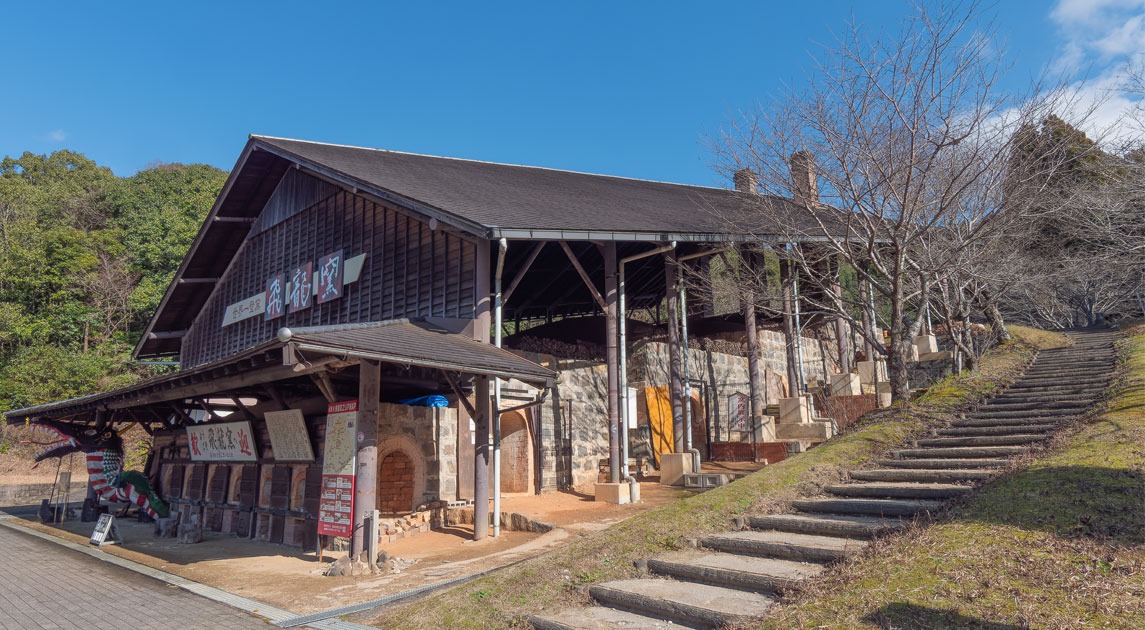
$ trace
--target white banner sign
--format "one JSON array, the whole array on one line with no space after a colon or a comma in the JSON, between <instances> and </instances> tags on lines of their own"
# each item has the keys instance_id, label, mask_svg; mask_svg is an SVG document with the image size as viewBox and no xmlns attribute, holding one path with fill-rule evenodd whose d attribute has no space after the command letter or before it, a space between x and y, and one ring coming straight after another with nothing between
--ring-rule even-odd
<instances>
[{"instance_id":1,"label":"white banner sign","mask_svg":"<svg viewBox=\"0 0 1145 630\"><path fill-rule=\"evenodd\" d=\"M229 423L186 426L191 459L197 461L256 461L257 455L250 423L246 421Z\"/></svg>"}]
</instances>

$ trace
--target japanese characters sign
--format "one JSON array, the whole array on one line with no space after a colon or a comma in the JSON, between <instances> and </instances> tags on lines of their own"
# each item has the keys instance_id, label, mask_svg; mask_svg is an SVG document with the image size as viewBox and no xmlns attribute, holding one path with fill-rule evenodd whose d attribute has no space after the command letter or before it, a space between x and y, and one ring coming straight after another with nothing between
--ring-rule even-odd
<instances>
[{"instance_id":1,"label":"japanese characters sign","mask_svg":"<svg viewBox=\"0 0 1145 630\"><path fill-rule=\"evenodd\" d=\"M195 461L256 461L257 455L250 422L241 422L186 426L191 459Z\"/></svg>"},{"instance_id":2,"label":"japanese characters sign","mask_svg":"<svg viewBox=\"0 0 1145 630\"><path fill-rule=\"evenodd\" d=\"M290 285L288 305L288 312L293 313L310 307L313 294L313 265L312 261L308 261L294 269L290 274Z\"/></svg>"},{"instance_id":3,"label":"japanese characters sign","mask_svg":"<svg viewBox=\"0 0 1145 630\"><path fill-rule=\"evenodd\" d=\"M313 461L314 457L312 446L307 431L303 414L301 410L293 409L284 411L268 412L264 416L267 426L273 452L275 459L279 461Z\"/></svg>"},{"instance_id":4,"label":"japanese characters sign","mask_svg":"<svg viewBox=\"0 0 1145 630\"><path fill-rule=\"evenodd\" d=\"M319 503L318 534L346 537L351 536L353 531L353 500L355 481L354 473L356 457L357 401L330 403L327 417L321 494Z\"/></svg>"},{"instance_id":5,"label":"japanese characters sign","mask_svg":"<svg viewBox=\"0 0 1145 630\"><path fill-rule=\"evenodd\" d=\"M284 274L280 273L268 279L266 287L264 302L265 306L265 320L271 320L282 316L286 313L284 309L286 286Z\"/></svg>"},{"instance_id":6,"label":"japanese characters sign","mask_svg":"<svg viewBox=\"0 0 1145 630\"><path fill-rule=\"evenodd\" d=\"M741 392L736 392L728 397L728 408L729 430L734 431L750 431L749 421L750 399L748 395Z\"/></svg>"},{"instance_id":7,"label":"japanese characters sign","mask_svg":"<svg viewBox=\"0 0 1145 630\"><path fill-rule=\"evenodd\" d=\"M342 250L320 258L317 272L318 278L317 303L322 304L342 297L344 264Z\"/></svg>"}]
</instances>

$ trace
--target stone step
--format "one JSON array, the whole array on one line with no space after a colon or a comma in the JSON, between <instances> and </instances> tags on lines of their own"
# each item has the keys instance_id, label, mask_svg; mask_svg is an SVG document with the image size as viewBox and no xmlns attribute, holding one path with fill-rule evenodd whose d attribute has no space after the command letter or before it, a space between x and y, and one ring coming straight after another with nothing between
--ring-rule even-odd
<instances>
[{"instance_id":1,"label":"stone step","mask_svg":"<svg viewBox=\"0 0 1145 630\"><path fill-rule=\"evenodd\" d=\"M861 481L900 482L935 482L976 481L988 479L995 475L998 471L987 468L969 469L938 468L922 469L892 468L888 469L856 470L850 473L851 479Z\"/></svg>"},{"instance_id":2,"label":"stone step","mask_svg":"<svg viewBox=\"0 0 1145 630\"><path fill-rule=\"evenodd\" d=\"M818 535L858 538L871 538L900 529L907 523L899 518L885 518L874 516L851 516L828 514L776 514L750 517L747 522L750 528L757 530L771 530Z\"/></svg>"},{"instance_id":3,"label":"stone step","mask_svg":"<svg viewBox=\"0 0 1145 630\"><path fill-rule=\"evenodd\" d=\"M1076 386L1062 385L1020 386L1016 384L1005 391L1004 396L1056 396L1061 395L1090 397L1095 398L1101 395L1104 387Z\"/></svg>"},{"instance_id":4,"label":"stone step","mask_svg":"<svg viewBox=\"0 0 1145 630\"><path fill-rule=\"evenodd\" d=\"M773 592L788 589L805 579L816 576L824 571L824 566L820 564L733 554L712 553L706 551L690 550L661 555L648 560L648 570L656 574L678 579L755 592Z\"/></svg>"},{"instance_id":5,"label":"stone step","mask_svg":"<svg viewBox=\"0 0 1145 630\"><path fill-rule=\"evenodd\" d=\"M1028 418L970 418L952 421L949 426L953 427L1005 427L1028 426L1060 426L1062 419L1053 417L1044 419Z\"/></svg>"},{"instance_id":6,"label":"stone step","mask_svg":"<svg viewBox=\"0 0 1145 630\"><path fill-rule=\"evenodd\" d=\"M1088 406L1094 403L1097 398L1097 394L1091 394L1087 393L1085 394L1029 395L1011 395L1003 394L991 399L988 404L1008 404L1029 403L1033 404L1050 403L1067 403Z\"/></svg>"},{"instance_id":7,"label":"stone step","mask_svg":"<svg viewBox=\"0 0 1145 630\"><path fill-rule=\"evenodd\" d=\"M1026 402L1006 402L993 399L978 407L977 412L1012 411L1029 411L1068 409L1074 410L1087 408L1088 404L1083 402L1071 401L1046 400Z\"/></svg>"},{"instance_id":8,"label":"stone step","mask_svg":"<svg viewBox=\"0 0 1145 630\"><path fill-rule=\"evenodd\" d=\"M877 465L891 468L927 470L936 469L940 470L991 469L1003 468L1009 466L1009 460L996 458L970 459L911 458L913 459L885 459L875 460Z\"/></svg>"},{"instance_id":9,"label":"stone step","mask_svg":"<svg viewBox=\"0 0 1145 630\"><path fill-rule=\"evenodd\" d=\"M923 448L934 448L939 449L957 447L973 447L1008 446L1030 444L1046 440L1050 436L1042 434L1019 434L1017 435L994 436L929 438L914 440L917 446Z\"/></svg>"},{"instance_id":10,"label":"stone step","mask_svg":"<svg viewBox=\"0 0 1145 630\"><path fill-rule=\"evenodd\" d=\"M920 500L868 499L812 499L810 500L796 500L791 503L792 507L803 512L848 515L867 515L887 517L909 517L920 513L937 511L942 504L941 501Z\"/></svg>"},{"instance_id":11,"label":"stone step","mask_svg":"<svg viewBox=\"0 0 1145 630\"><path fill-rule=\"evenodd\" d=\"M987 426L952 427L938 430L937 434L941 436L960 436L965 437L980 436L1003 435L1035 434L1049 432L1058 429L1057 423L1043 423L1039 424Z\"/></svg>"},{"instance_id":12,"label":"stone step","mask_svg":"<svg viewBox=\"0 0 1145 630\"><path fill-rule=\"evenodd\" d=\"M1052 409L1021 411L977 411L967 414L968 418L986 419L993 418L1046 418L1065 417L1078 415L1084 412L1088 407L1079 407L1064 409Z\"/></svg>"},{"instance_id":13,"label":"stone step","mask_svg":"<svg viewBox=\"0 0 1145 630\"><path fill-rule=\"evenodd\" d=\"M663 579L639 578L606 582L589 587L589 594L598 602L610 606L701 628L718 628L735 624L744 624L763 615L775 603L775 599L766 595L704 584Z\"/></svg>"},{"instance_id":14,"label":"stone step","mask_svg":"<svg viewBox=\"0 0 1145 630\"><path fill-rule=\"evenodd\" d=\"M1046 368L1042 369L1032 368L1028 370L1020 377L1019 381L1046 379L1056 379L1060 381L1069 381L1078 380L1083 381L1107 378L1113 368L1110 366L1097 368Z\"/></svg>"},{"instance_id":15,"label":"stone step","mask_svg":"<svg viewBox=\"0 0 1145 630\"><path fill-rule=\"evenodd\" d=\"M838 560L865 547L868 541L842 537L814 535L773 531L750 531L732 532L705 537L700 543L706 548L729 553L810 562L826 563Z\"/></svg>"},{"instance_id":16,"label":"stone step","mask_svg":"<svg viewBox=\"0 0 1145 630\"><path fill-rule=\"evenodd\" d=\"M892 482L883 483L854 483L828 486L824 489L826 493L837 496L852 498L922 499L931 500L942 500L965 495L973 490L970 486L954 484L938 483Z\"/></svg>"},{"instance_id":17,"label":"stone step","mask_svg":"<svg viewBox=\"0 0 1145 630\"><path fill-rule=\"evenodd\" d=\"M675 630L682 626L671 621L646 616L626 611L600 606L564 610L555 614L529 616L528 620L536 630L617 630L622 629Z\"/></svg>"},{"instance_id":18,"label":"stone step","mask_svg":"<svg viewBox=\"0 0 1145 630\"><path fill-rule=\"evenodd\" d=\"M891 452L892 457L901 458L968 458L972 459L1006 457L1019 455L1027 451L1029 447L1019 446L984 446L982 447L963 447L900 449Z\"/></svg>"},{"instance_id":19,"label":"stone step","mask_svg":"<svg viewBox=\"0 0 1145 630\"><path fill-rule=\"evenodd\" d=\"M1092 377L1080 378L1065 378L1058 376L1048 376L1032 378L1023 378L1011 385L1009 390L1022 389L1029 387L1047 386L1052 387L1069 387L1104 388L1111 378L1107 375L1101 375Z\"/></svg>"}]
</instances>

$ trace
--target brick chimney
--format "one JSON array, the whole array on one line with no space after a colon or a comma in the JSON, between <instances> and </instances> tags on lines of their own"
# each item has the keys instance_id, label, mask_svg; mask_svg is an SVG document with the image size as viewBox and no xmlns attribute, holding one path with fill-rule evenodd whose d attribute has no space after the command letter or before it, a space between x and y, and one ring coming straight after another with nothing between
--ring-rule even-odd
<instances>
[{"instance_id":1,"label":"brick chimney","mask_svg":"<svg viewBox=\"0 0 1145 630\"><path fill-rule=\"evenodd\" d=\"M816 169L816 162L814 156L809 151L799 151L792 154L789 161L789 165L792 181L793 201L799 205L807 205L819 203Z\"/></svg>"},{"instance_id":2,"label":"brick chimney","mask_svg":"<svg viewBox=\"0 0 1145 630\"><path fill-rule=\"evenodd\" d=\"M759 178L757 174L751 170L745 168L735 172L733 176L733 181L735 190L750 194L758 194Z\"/></svg>"}]
</instances>

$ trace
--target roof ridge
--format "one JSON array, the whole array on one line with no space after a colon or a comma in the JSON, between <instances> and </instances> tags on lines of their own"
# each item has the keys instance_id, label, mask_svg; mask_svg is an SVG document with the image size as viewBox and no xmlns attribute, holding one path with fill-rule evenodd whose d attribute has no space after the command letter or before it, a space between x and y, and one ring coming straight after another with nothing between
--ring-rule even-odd
<instances>
[{"instance_id":1,"label":"roof ridge","mask_svg":"<svg viewBox=\"0 0 1145 630\"><path fill-rule=\"evenodd\" d=\"M483 160L468 158L463 158L361 146L299 139L255 134L250 134L251 139L278 140L385 153L482 164L539 170L613 179L684 187L723 192L736 192L734 189L641 178L556 168L550 167Z\"/></svg>"}]
</instances>

